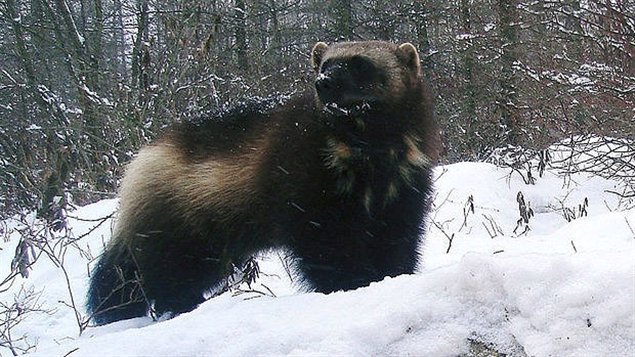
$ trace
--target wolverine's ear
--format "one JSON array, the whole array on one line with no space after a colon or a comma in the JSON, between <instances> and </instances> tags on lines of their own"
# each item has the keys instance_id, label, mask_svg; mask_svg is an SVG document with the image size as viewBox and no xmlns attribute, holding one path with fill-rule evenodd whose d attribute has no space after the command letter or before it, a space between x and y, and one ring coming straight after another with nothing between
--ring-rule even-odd
<instances>
[{"instance_id":1,"label":"wolverine's ear","mask_svg":"<svg viewBox=\"0 0 635 357\"><path fill-rule=\"evenodd\" d=\"M313 47L312 51L311 52L311 65L315 72L318 72L323 56L328 46L326 43L322 42L317 42Z\"/></svg>"},{"instance_id":2,"label":"wolverine's ear","mask_svg":"<svg viewBox=\"0 0 635 357\"><path fill-rule=\"evenodd\" d=\"M420 61L417 49L410 43L404 43L399 46L399 55L405 62L408 67L414 69L415 73L419 73L420 65Z\"/></svg>"}]
</instances>

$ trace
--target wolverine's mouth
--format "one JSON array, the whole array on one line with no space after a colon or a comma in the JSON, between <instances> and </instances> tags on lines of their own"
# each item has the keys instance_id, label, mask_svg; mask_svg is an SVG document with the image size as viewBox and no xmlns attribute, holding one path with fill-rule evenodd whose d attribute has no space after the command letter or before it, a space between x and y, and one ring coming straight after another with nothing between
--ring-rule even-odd
<instances>
[{"instance_id":1,"label":"wolverine's mouth","mask_svg":"<svg viewBox=\"0 0 635 357\"><path fill-rule=\"evenodd\" d=\"M338 116L344 116L357 115L363 113L371 109L371 104L366 102L358 104L351 106L343 106L333 102L329 102L324 104L324 111L330 114Z\"/></svg>"},{"instance_id":2,"label":"wolverine's mouth","mask_svg":"<svg viewBox=\"0 0 635 357\"><path fill-rule=\"evenodd\" d=\"M318 93L318 97L322 103L324 111L332 115L341 116L346 116L364 114L381 108L381 103L377 96L360 94L359 93L353 94L344 93L339 95L336 97L326 98Z\"/></svg>"}]
</instances>

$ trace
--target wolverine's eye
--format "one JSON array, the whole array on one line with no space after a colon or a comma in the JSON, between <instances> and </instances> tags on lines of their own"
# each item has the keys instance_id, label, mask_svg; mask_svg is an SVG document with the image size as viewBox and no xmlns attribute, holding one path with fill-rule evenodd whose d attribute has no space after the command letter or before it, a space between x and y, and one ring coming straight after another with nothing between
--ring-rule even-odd
<instances>
[{"instance_id":1,"label":"wolverine's eye","mask_svg":"<svg viewBox=\"0 0 635 357\"><path fill-rule=\"evenodd\" d=\"M368 88L377 86L382 83L382 79L380 75L381 72L369 58L362 56L352 56L347 62L350 74L357 87L362 88Z\"/></svg>"},{"instance_id":2,"label":"wolverine's eye","mask_svg":"<svg viewBox=\"0 0 635 357\"><path fill-rule=\"evenodd\" d=\"M349 65L352 72L357 74L366 75L372 74L375 67L372 62L368 59L364 57L360 56L354 56L350 58Z\"/></svg>"}]
</instances>

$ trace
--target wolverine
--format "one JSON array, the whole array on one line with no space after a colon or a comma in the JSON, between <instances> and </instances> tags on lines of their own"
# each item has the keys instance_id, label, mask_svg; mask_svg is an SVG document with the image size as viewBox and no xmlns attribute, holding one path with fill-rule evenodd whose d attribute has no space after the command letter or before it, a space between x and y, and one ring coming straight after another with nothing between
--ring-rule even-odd
<instances>
[{"instance_id":1,"label":"wolverine","mask_svg":"<svg viewBox=\"0 0 635 357\"><path fill-rule=\"evenodd\" d=\"M319 42L311 49L311 65L315 75L314 87L305 94L282 103L272 99L243 105L221 113L175 124L157 140L143 148L128 166L120 187L120 206L112 237L91 274L87 307L96 325L146 315L151 309L158 314L177 314L192 310L205 300L205 294L259 251L282 248L291 252L295 271L305 286L317 292L327 293L358 288L388 277L414 273L418 261L420 244L433 188L431 173L439 155L439 131L433 116L432 100L422 74L418 52L409 42L399 45L380 41L327 43Z\"/></svg>"}]
</instances>

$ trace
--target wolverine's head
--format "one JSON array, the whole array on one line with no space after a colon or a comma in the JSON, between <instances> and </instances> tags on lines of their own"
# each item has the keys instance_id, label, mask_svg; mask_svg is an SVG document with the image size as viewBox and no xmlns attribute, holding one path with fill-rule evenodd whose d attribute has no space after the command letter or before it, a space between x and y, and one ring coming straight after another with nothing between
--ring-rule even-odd
<instances>
[{"instance_id":1,"label":"wolverine's head","mask_svg":"<svg viewBox=\"0 0 635 357\"><path fill-rule=\"evenodd\" d=\"M416 49L411 43L405 43L400 45L379 41L369 41L365 42L345 42L328 45L320 41L312 48L311 63L316 74L315 85L318 101L326 110L338 115L343 115L360 112L366 109L380 109L390 105L400 104L406 95L414 89L419 88L421 79L419 57Z\"/></svg>"}]
</instances>

